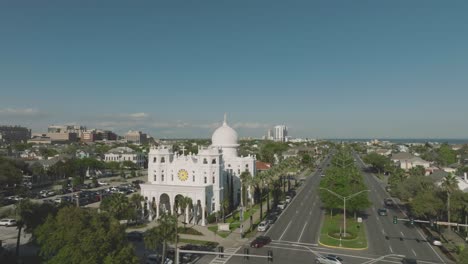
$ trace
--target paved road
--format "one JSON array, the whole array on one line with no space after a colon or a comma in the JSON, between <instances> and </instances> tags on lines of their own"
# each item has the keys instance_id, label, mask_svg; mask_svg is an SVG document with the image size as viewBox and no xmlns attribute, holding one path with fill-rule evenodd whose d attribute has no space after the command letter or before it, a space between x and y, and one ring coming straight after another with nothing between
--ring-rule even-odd
<instances>
[{"instance_id":1,"label":"paved road","mask_svg":"<svg viewBox=\"0 0 468 264\"><path fill-rule=\"evenodd\" d=\"M363 171L365 182L370 191L369 198L372 203L372 207L367 210L368 217L366 221L369 243L369 250L373 253L378 255L395 254L399 254L419 260L421 262L425 261L439 263L446 263L448 262L439 251L428 243L420 230L406 222L399 221L398 224L393 224L393 216L398 216L398 218L406 218L406 216L400 211L398 207L389 208L388 216L379 216L377 210L384 207L383 203L384 199L390 197L384 188L383 184L372 174L364 171L365 165L359 157L355 155L358 165ZM385 236L389 237L388 241Z\"/></svg>"},{"instance_id":2,"label":"paved road","mask_svg":"<svg viewBox=\"0 0 468 264\"><path fill-rule=\"evenodd\" d=\"M369 196L373 204L372 208L367 211L368 216L365 220L369 241L369 249L360 251L326 248L317 245L322 217L322 212L317 190L320 182L320 173L316 172L308 177L304 185L290 204L283 212L279 219L265 234L272 238L272 243L260 249L250 249L250 254L266 256L269 249L274 253L274 263L314 263L314 259L318 255L334 254L342 257L346 263L363 263L383 255L400 254L418 259L420 263L447 263L444 258L439 256L433 248L427 242L422 242L423 238L415 228L401 224L396 225L392 223L392 215L398 213L397 211L391 212L385 217L377 216L377 209L383 206L383 200L387 195L383 187L371 174L364 173L366 183L371 191ZM241 257L233 257L216 263L267 263L265 258L251 258L247 261ZM388 257L378 263L401 263L401 257ZM242 254L249 245L247 244L237 250L237 254ZM358 166L363 167L362 162L357 158ZM322 163L322 167L329 162L329 158ZM392 237L388 240L385 239L385 235ZM399 241L402 236L404 241ZM399 217L405 217L400 213ZM420 242L415 241L417 237Z\"/></svg>"}]
</instances>

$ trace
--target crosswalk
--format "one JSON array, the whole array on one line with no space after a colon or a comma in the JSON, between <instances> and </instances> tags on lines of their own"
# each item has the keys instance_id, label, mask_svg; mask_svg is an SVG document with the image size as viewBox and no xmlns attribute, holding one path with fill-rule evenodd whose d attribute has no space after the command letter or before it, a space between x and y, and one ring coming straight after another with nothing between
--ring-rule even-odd
<instances>
[{"instance_id":1,"label":"crosswalk","mask_svg":"<svg viewBox=\"0 0 468 264\"><path fill-rule=\"evenodd\" d=\"M237 252L241 247L236 247L238 248L226 248L224 249L224 253L226 253L223 258L221 258L218 256L217 256L209 263L212 264L223 264L227 262L232 256L228 254L233 254Z\"/></svg>"}]
</instances>

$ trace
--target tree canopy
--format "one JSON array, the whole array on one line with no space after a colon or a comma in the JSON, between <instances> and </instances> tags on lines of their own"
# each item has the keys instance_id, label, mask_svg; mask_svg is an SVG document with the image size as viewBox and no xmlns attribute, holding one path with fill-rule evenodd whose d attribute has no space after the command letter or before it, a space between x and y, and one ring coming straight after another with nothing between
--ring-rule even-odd
<instances>
[{"instance_id":1,"label":"tree canopy","mask_svg":"<svg viewBox=\"0 0 468 264\"><path fill-rule=\"evenodd\" d=\"M48 263L54 264L63 263L139 263L132 247L127 241L125 237L124 227L120 225L118 221L104 213L100 214L93 210L84 209L77 207L65 207L60 209L56 216L49 216L44 224L40 226L36 229L35 233L40 249L40 255Z\"/></svg>"}]
</instances>

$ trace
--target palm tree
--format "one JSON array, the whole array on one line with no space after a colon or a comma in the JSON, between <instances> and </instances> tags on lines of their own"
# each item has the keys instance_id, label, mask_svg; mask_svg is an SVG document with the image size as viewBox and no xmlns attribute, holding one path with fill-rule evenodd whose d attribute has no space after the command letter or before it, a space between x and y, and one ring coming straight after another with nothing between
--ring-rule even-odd
<instances>
[{"instance_id":1,"label":"palm tree","mask_svg":"<svg viewBox=\"0 0 468 264\"><path fill-rule=\"evenodd\" d=\"M244 193L245 191L250 185L252 177L249 171L245 170L247 171L242 172L240 176L241 184L241 207L244 207L245 200L244 199Z\"/></svg>"},{"instance_id":2,"label":"palm tree","mask_svg":"<svg viewBox=\"0 0 468 264\"><path fill-rule=\"evenodd\" d=\"M188 221L188 208L192 203L192 199L186 195L178 200L179 205L183 210L185 217L185 223L189 222Z\"/></svg>"},{"instance_id":3,"label":"palm tree","mask_svg":"<svg viewBox=\"0 0 468 264\"><path fill-rule=\"evenodd\" d=\"M110 196L106 198L101 202L100 209L106 211L111 215L116 218L116 219L121 220L125 219L128 215L129 211L129 201L127 197L123 194L117 193L115 193Z\"/></svg>"},{"instance_id":4,"label":"palm tree","mask_svg":"<svg viewBox=\"0 0 468 264\"><path fill-rule=\"evenodd\" d=\"M441 187L447 194L447 213L448 221L450 224L450 196L452 192L458 189L458 178L451 173L446 176L443 179L441 183Z\"/></svg>"},{"instance_id":5,"label":"palm tree","mask_svg":"<svg viewBox=\"0 0 468 264\"><path fill-rule=\"evenodd\" d=\"M223 224L224 222L225 224L225 212L229 210L230 206L230 203L228 197L227 199L225 198L222 203L221 205L222 211Z\"/></svg>"},{"instance_id":6,"label":"palm tree","mask_svg":"<svg viewBox=\"0 0 468 264\"><path fill-rule=\"evenodd\" d=\"M147 231L144 240L145 245L147 248L155 250L162 244L163 248L162 249L162 264L166 258L167 244L175 242L178 240L177 236L177 220L176 216L169 215L164 212L157 221L159 225Z\"/></svg>"},{"instance_id":7,"label":"palm tree","mask_svg":"<svg viewBox=\"0 0 468 264\"><path fill-rule=\"evenodd\" d=\"M144 197L141 195L137 193L134 193L130 198L130 204L133 205L134 208L136 213L135 218L135 220L137 220L141 214L139 213L141 212L143 208L142 207L142 202L144 201Z\"/></svg>"}]
</instances>

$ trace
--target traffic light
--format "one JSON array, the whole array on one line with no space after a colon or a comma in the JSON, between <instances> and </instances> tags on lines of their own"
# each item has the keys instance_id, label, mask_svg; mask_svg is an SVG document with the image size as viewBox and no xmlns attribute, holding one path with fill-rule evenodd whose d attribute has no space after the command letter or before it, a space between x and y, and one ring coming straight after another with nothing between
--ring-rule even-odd
<instances>
[{"instance_id":1,"label":"traffic light","mask_svg":"<svg viewBox=\"0 0 468 264\"><path fill-rule=\"evenodd\" d=\"M268 250L268 260L269 264L271 262L273 262L273 252L270 250Z\"/></svg>"},{"instance_id":2,"label":"traffic light","mask_svg":"<svg viewBox=\"0 0 468 264\"><path fill-rule=\"evenodd\" d=\"M414 218L411 217L410 220L410 224L413 225L414 225Z\"/></svg>"},{"instance_id":3,"label":"traffic light","mask_svg":"<svg viewBox=\"0 0 468 264\"><path fill-rule=\"evenodd\" d=\"M397 216L393 216L393 224L397 224L398 223L398 219Z\"/></svg>"},{"instance_id":4,"label":"traffic light","mask_svg":"<svg viewBox=\"0 0 468 264\"><path fill-rule=\"evenodd\" d=\"M249 255L248 257L249 253L249 249L248 248L244 248L244 254L248 256L244 256L245 261L246 260L249 260Z\"/></svg>"},{"instance_id":5,"label":"traffic light","mask_svg":"<svg viewBox=\"0 0 468 264\"><path fill-rule=\"evenodd\" d=\"M224 247L220 246L218 249L218 251L219 253L223 253L224 251ZM224 258L224 254L219 254L219 259L220 258Z\"/></svg>"}]
</instances>

